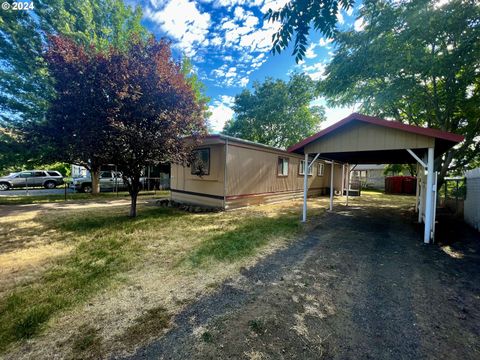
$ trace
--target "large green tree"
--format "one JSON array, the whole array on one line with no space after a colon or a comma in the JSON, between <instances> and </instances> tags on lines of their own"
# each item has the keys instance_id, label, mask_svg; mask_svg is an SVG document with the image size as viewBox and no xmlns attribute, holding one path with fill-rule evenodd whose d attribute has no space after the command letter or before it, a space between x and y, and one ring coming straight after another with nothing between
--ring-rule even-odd
<instances>
[{"instance_id":1,"label":"large green tree","mask_svg":"<svg viewBox=\"0 0 480 360\"><path fill-rule=\"evenodd\" d=\"M126 6L122 0L78 0L74 1L54 0L34 0L34 9L27 11L2 10L2 15L0 19L0 57L2 61L0 68L0 120L11 122L13 120L22 121L42 119L53 90L44 59L42 55L48 34L58 34L65 35L80 43L91 45L97 48L106 50L110 45L116 48L125 48L128 44L128 40L133 33L138 34L143 37L148 36L146 31L140 24L142 14L140 8L133 9Z\"/></svg>"},{"instance_id":2,"label":"large green tree","mask_svg":"<svg viewBox=\"0 0 480 360\"><path fill-rule=\"evenodd\" d=\"M478 160L480 152L480 7L472 1L453 0L442 6L431 0L418 0L410 2L398 2L382 0L367 0L364 4L360 14L365 20L366 25L363 31L350 30L337 34L337 50L326 70L326 79L320 83L320 89L333 105L360 104L363 112L397 120L405 123L436 128L465 135L465 141L459 146L447 152L443 159L436 159L442 180L448 170L462 169Z\"/></svg>"},{"instance_id":3,"label":"large green tree","mask_svg":"<svg viewBox=\"0 0 480 360\"><path fill-rule=\"evenodd\" d=\"M128 47L128 42L132 34L145 38L149 36L140 23L141 11L139 7L133 9L125 5L122 0L33 0L34 9L26 11L1 10L0 22L0 126L5 129L0 139L1 146L7 149L15 149L21 145L22 137L18 129L32 122L37 122L43 119L54 93L52 81L42 54L45 47L48 34L63 34L73 39L78 43L87 44L103 50L111 46L119 49ZM33 155L27 150L19 153L13 153L0 157L0 166L6 166L31 160Z\"/></svg>"},{"instance_id":4,"label":"large green tree","mask_svg":"<svg viewBox=\"0 0 480 360\"><path fill-rule=\"evenodd\" d=\"M235 99L233 109L235 113L234 118L227 122L222 133L230 135L276 147L285 148L297 142L318 130L321 122L325 120L325 115L323 107L310 105L316 96L315 83L307 74L293 74L288 82L267 78L263 83L255 82L253 86L253 92L248 89L243 90Z\"/></svg>"}]
</instances>

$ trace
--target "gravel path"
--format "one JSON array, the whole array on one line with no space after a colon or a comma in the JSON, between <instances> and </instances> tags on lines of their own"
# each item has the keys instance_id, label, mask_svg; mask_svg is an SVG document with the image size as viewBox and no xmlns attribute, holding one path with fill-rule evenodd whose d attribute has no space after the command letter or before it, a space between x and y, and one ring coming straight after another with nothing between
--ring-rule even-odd
<instances>
[{"instance_id":1,"label":"gravel path","mask_svg":"<svg viewBox=\"0 0 480 360\"><path fill-rule=\"evenodd\" d=\"M405 209L392 207L378 208L338 208L335 212L327 214L324 222L307 237L265 259L253 268L243 271L239 278L226 283L215 294L201 299L188 307L174 319L175 325L165 336L138 350L130 359L416 359L480 359L480 238L478 234L461 227L448 239L452 244L442 250L438 245L423 246L421 228L413 224L411 216Z\"/></svg>"}]
</instances>

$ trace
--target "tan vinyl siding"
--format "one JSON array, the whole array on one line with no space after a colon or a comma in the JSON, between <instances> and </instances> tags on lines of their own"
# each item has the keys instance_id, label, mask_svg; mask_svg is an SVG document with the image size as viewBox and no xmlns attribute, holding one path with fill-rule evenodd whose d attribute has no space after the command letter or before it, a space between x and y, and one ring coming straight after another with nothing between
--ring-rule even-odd
<instances>
[{"instance_id":1,"label":"tan vinyl siding","mask_svg":"<svg viewBox=\"0 0 480 360\"><path fill-rule=\"evenodd\" d=\"M325 136L320 139L309 144L305 148L305 152L310 153L353 152L383 150L393 150L409 148L413 149L418 148L426 148L434 146L434 138L412 133L362 122L354 122Z\"/></svg>"},{"instance_id":2,"label":"tan vinyl siding","mask_svg":"<svg viewBox=\"0 0 480 360\"><path fill-rule=\"evenodd\" d=\"M209 175L202 176L192 175L190 167L185 167L178 165L172 164L171 169L171 188L179 190L213 195L224 196L224 176L225 148L223 144L200 145L199 148L210 148L210 171Z\"/></svg>"},{"instance_id":3,"label":"tan vinyl siding","mask_svg":"<svg viewBox=\"0 0 480 360\"><path fill-rule=\"evenodd\" d=\"M244 197L243 196L237 197L227 198L226 205L226 209L233 209L241 207L254 205L265 204L283 201L298 199L302 198L303 194L303 190L298 190L296 191L289 191L266 194L248 196ZM308 196L326 195L325 189L316 189L314 190L309 190Z\"/></svg>"},{"instance_id":4,"label":"tan vinyl siding","mask_svg":"<svg viewBox=\"0 0 480 360\"><path fill-rule=\"evenodd\" d=\"M226 194L226 208L233 208L256 204L295 199L303 195L303 175L299 175L299 163L304 157L279 150L246 144L229 140L227 147L224 143L207 145L203 144L197 148L210 147L210 175L201 177L191 174L190 168L172 164L171 176L172 200L182 202L207 206L223 206L223 198ZM308 176L309 196L326 194L326 188L330 187L330 178L331 164L324 164L324 176L318 176L317 170L319 159L313 165L313 176ZM278 157L288 158L288 176L278 176ZM334 189L340 191L341 186L341 165L336 165L335 170ZM225 172L225 152L227 148L227 160L226 183L224 182ZM221 199L212 197L222 197Z\"/></svg>"},{"instance_id":5,"label":"tan vinyl siding","mask_svg":"<svg viewBox=\"0 0 480 360\"><path fill-rule=\"evenodd\" d=\"M303 191L303 175L299 175L299 163L304 157L279 151L260 149L241 144L229 143L228 148L227 183L227 196L249 195L267 194L288 191ZM318 189L325 188L330 186L330 164L324 164L324 175L319 177L317 174L318 161L316 161L313 170L313 175L308 177L308 187L312 189ZM288 176L278 176L278 157L289 158ZM341 165L336 165L336 170L334 182L336 188L340 189L341 185Z\"/></svg>"}]
</instances>

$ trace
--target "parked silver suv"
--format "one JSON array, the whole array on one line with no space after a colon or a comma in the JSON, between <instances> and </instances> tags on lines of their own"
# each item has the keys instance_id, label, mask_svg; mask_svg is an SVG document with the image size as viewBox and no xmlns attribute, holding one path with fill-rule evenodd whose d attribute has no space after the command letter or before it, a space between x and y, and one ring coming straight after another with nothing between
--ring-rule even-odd
<instances>
[{"instance_id":1,"label":"parked silver suv","mask_svg":"<svg viewBox=\"0 0 480 360\"><path fill-rule=\"evenodd\" d=\"M28 170L15 173L11 173L8 175L0 178L0 191L4 191L11 188L34 187L43 187L47 189L54 189L55 187L64 183L63 177L58 171L42 170Z\"/></svg>"},{"instance_id":2,"label":"parked silver suv","mask_svg":"<svg viewBox=\"0 0 480 360\"><path fill-rule=\"evenodd\" d=\"M100 171L100 191L114 191L118 188L119 190L123 190L127 188L127 187L122 178L120 173L116 173L113 171ZM73 178L73 179L69 187L79 192L91 193L92 189L92 180L90 174L84 177Z\"/></svg>"}]
</instances>

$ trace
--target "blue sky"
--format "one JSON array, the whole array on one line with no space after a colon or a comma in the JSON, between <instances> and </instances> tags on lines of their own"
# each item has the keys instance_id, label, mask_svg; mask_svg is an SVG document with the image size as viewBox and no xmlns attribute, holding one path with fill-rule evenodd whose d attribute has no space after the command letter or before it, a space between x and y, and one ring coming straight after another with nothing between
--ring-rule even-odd
<instances>
[{"instance_id":1,"label":"blue sky","mask_svg":"<svg viewBox=\"0 0 480 360\"><path fill-rule=\"evenodd\" d=\"M264 21L263 16L269 8L277 9L285 4L286 0L125 0L127 4L141 6L143 10L143 24L157 37L166 36L173 41L175 52L179 55L183 54L190 57L201 80L206 86L207 95L211 98L210 109L212 113L210 124L215 131L220 131L225 121L232 117L233 113L231 107L235 95L246 87L251 87L254 81L262 81L267 77L286 79L292 71L306 72L315 80L321 78L325 67L334 52L334 43L313 31L310 37L311 43L304 62L297 64L289 51L275 56L270 53L271 45L271 37L279 24ZM339 26L361 28L361 20L357 20L355 11L338 13ZM353 108L327 108L327 122L323 128L341 119L352 112ZM325 105L324 99L319 98L314 103Z\"/></svg>"}]
</instances>

